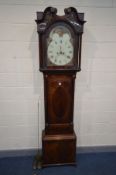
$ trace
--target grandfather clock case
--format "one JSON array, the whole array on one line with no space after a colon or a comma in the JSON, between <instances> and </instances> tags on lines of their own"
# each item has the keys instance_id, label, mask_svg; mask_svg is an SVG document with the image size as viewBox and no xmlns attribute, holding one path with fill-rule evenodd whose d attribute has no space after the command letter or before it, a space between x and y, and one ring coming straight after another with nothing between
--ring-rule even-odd
<instances>
[{"instance_id":1,"label":"grandfather clock case","mask_svg":"<svg viewBox=\"0 0 116 175\"><path fill-rule=\"evenodd\" d=\"M57 9L52 7L48 7L42 12L37 12L37 21L36 19L37 27L37 31L39 35L39 57L40 71L43 72L44 84L44 94L45 116L45 128L42 133L42 167L48 166L59 165L72 165L76 163L76 136L74 130L73 118L74 100L74 89L75 83L76 73L81 70L81 47L84 21L84 13L78 13L76 9L72 7L64 9L64 16L57 16Z\"/></svg>"}]
</instances>

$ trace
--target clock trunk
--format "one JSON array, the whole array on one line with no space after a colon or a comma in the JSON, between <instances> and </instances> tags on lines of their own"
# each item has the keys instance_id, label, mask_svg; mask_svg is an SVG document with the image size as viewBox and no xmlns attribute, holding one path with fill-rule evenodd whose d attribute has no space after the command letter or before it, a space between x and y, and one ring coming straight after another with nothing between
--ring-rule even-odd
<instances>
[{"instance_id":1,"label":"clock trunk","mask_svg":"<svg viewBox=\"0 0 116 175\"><path fill-rule=\"evenodd\" d=\"M73 132L73 113L74 95L75 74L70 73L64 74L44 74L44 89L45 107L45 134L72 134Z\"/></svg>"},{"instance_id":2,"label":"clock trunk","mask_svg":"<svg viewBox=\"0 0 116 175\"><path fill-rule=\"evenodd\" d=\"M42 138L43 156L43 166L46 166L52 164L62 164L60 163L67 164L74 164L76 160L75 158L76 152L76 136L73 129L73 112L74 94L74 90L75 74L69 73L67 74L44 74L44 88L45 108L45 129L43 132Z\"/></svg>"}]
</instances>

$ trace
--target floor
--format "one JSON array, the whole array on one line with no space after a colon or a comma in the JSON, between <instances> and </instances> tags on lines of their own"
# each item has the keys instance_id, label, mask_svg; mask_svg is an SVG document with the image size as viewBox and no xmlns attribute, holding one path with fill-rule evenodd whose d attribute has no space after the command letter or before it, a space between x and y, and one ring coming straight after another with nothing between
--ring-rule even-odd
<instances>
[{"instance_id":1,"label":"floor","mask_svg":"<svg viewBox=\"0 0 116 175\"><path fill-rule=\"evenodd\" d=\"M77 166L66 166L54 167L44 168L40 170L33 170L32 165L33 160L33 156L29 156L25 157L21 156L20 157L16 157L0 158L0 175L116 175L116 152L111 152L107 153L94 153L78 154L77 157Z\"/></svg>"}]
</instances>

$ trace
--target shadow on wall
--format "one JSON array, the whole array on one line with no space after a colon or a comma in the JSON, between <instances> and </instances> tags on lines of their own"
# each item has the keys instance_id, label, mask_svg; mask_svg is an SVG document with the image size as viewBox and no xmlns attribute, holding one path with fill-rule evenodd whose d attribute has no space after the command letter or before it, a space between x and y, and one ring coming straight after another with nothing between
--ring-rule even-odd
<instances>
[{"instance_id":1,"label":"shadow on wall","mask_svg":"<svg viewBox=\"0 0 116 175\"><path fill-rule=\"evenodd\" d=\"M81 129L82 123L83 122L82 117L83 114L81 113L84 111L83 102L86 98L86 94L90 92L91 90L92 84L92 80L93 60L95 57L97 50L97 48L95 42L96 39L95 38L89 31L86 23L84 30L84 32L82 40L82 58L81 56L82 61L81 68L81 72L77 73L77 76L75 84L75 97L74 118L74 124L76 133L78 139L78 134ZM86 40L88 37L84 36L87 34L91 39L91 41L87 41ZM80 137L78 144L79 142L79 145L82 145L82 141ZM93 121L94 120L89 121L92 123ZM92 41L94 41L92 45Z\"/></svg>"},{"instance_id":2,"label":"shadow on wall","mask_svg":"<svg viewBox=\"0 0 116 175\"><path fill-rule=\"evenodd\" d=\"M33 91L34 96L36 96L38 100L38 113L37 117L38 129L38 139L37 137L38 143L37 148L41 148L41 136L42 130L44 127L44 99L43 101L44 97L43 82L43 77L42 73L39 72L39 49L38 40L37 27L35 22L35 25L30 41L29 49L31 53L32 62L33 66L33 89L34 93Z\"/></svg>"}]
</instances>

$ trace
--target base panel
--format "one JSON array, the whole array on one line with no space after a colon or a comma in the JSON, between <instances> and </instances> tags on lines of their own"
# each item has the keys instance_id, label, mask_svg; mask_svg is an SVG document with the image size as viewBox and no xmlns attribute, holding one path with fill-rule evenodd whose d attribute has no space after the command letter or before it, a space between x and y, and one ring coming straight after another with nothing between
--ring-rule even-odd
<instances>
[{"instance_id":1,"label":"base panel","mask_svg":"<svg viewBox=\"0 0 116 175\"><path fill-rule=\"evenodd\" d=\"M76 137L75 133L71 134L59 135L46 135L44 131L43 130L42 139L42 165L43 167L48 166L65 165L75 165L76 163Z\"/></svg>"}]
</instances>

